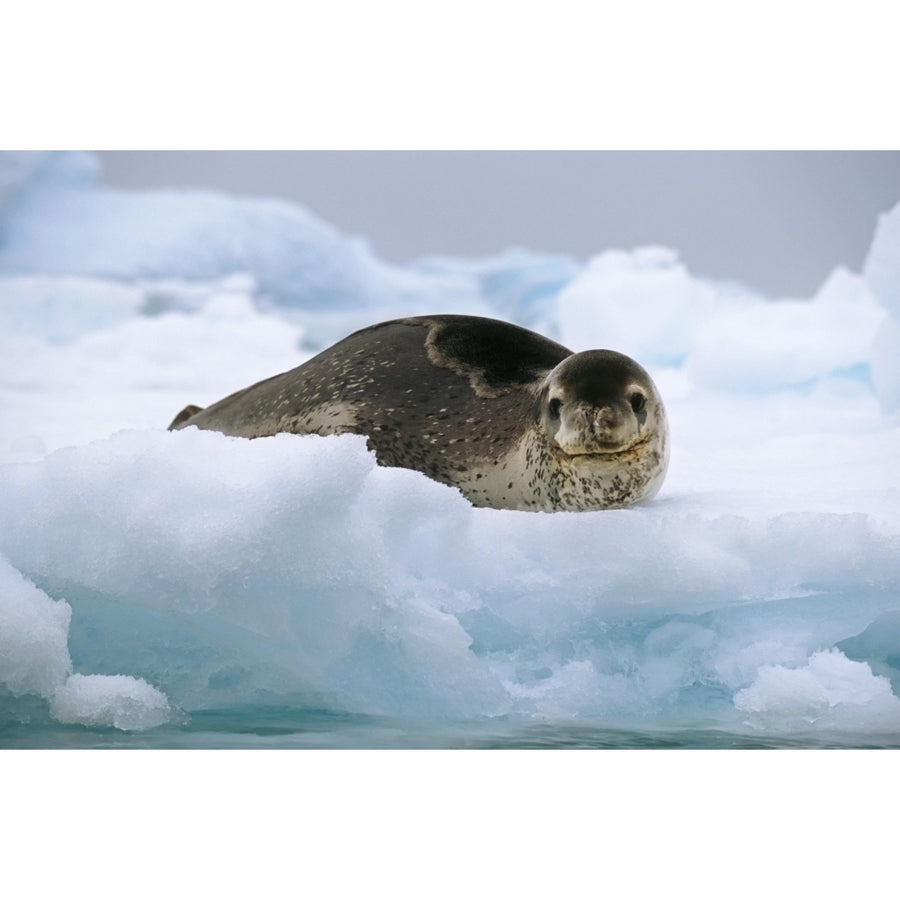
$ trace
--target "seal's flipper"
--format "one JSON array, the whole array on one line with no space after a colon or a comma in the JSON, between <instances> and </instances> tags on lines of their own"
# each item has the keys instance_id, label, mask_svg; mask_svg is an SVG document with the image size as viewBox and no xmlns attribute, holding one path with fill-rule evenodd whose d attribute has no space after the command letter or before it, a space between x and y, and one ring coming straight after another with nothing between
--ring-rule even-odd
<instances>
[{"instance_id":1,"label":"seal's flipper","mask_svg":"<svg viewBox=\"0 0 900 900\"><path fill-rule=\"evenodd\" d=\"M168 430L174 430L180 427L188 421L192 417L198 413L203 411L203 408L195 405L188 405L175 417L168 427Z\"/></svg>"}]
</instances>

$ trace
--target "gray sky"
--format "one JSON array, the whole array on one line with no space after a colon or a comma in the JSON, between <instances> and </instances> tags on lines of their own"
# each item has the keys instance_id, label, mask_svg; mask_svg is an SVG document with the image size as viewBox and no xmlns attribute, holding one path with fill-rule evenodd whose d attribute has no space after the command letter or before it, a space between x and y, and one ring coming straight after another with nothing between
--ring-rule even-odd
<instances>
[{"instance_id":1,"label":"gray sky","mask_svg":"<svg viewBox=\"0 0 900 900\"><path fill-rule=\"evenodd\" d=\"M859 272L879 215L900 201L900 152L367 152L248 152L118 151L101 153L104 184L132 188L178 187L211 188L234 193L285 198L301 203L349 235L365 236L381 259L402 263L427 254L474 256L495 253L511 246L567 253L583 260L609 247L627 248L660 243L678 250L693 274L736 279L771 296L811 296L837 264Z\"/></svg>"}]
</instances>

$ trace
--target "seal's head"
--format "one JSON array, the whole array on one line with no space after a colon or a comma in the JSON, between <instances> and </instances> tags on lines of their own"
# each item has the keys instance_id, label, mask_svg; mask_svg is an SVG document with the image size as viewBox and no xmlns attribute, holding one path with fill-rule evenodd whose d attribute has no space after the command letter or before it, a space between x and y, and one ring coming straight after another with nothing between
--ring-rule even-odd
<instances>
[{"instance_id":1,"label":"seal's head","mask_svg":"<svg viewBox=\"0 0 900 900\"><path fill-rule=\"evenodd\" d=\"M566 456L611 458L618 455L633 452L648 444L665 443L667 428L664 406L655 385L646 371L629 357L610 350L593 350L571 355L558 364L547 376L540 392L541 421L552 447Z\"/></svg>"}]
</instances>

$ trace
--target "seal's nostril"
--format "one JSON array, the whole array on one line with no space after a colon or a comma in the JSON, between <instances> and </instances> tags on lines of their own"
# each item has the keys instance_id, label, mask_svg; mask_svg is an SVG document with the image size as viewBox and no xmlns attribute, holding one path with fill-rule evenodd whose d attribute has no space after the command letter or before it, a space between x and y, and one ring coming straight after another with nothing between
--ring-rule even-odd
<instances>
[{"instance_id":1,"label":"seal's nostril","mask_svg":"<svg viewBox=\"0 0 900 900\"><path fill-rule=\"evenodd\" d=\"M609 407L602 407L595 415L594 420L596 425L603 429L610 429L616 427L619 423L619 418L615 411Z\"/></svg>"}]
</instances>

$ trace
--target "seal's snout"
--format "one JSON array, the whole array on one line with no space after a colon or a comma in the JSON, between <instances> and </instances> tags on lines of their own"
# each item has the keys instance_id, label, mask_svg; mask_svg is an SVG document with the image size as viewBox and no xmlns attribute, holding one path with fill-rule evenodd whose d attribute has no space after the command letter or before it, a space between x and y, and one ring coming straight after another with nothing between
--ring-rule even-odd
<instances>
[{"instance_id":1,"label":"seal's snout","mask_svg":"<svg viewBox=\"0 0 900 900\"><path fill-rule=\"evenodd\" d=\"M587 403L579 403L574 405L572 412L573 425L588 430L604 431L619 428L623 422L623 417L620 410L614 405L595 406Z\"/></svg>"},{"instance_id":2,"label":"seal's snout","mask_svg":"<svg viewBox=\"0 0 900 900\"><path fill-rule=\"evenodd\" d=\"M602 443L616 442L622 438L622 433L626 423L621 409L615 404L610 404L597 407L585 404L578 410L576 425L583 433L587 441L593 440Z\"/></svg>"},{"instance_id":3,"label":"seal's snout","mask_svg":"<svg viewBox=\"0 0 900 900\"><path fill-rule=\"evenodd\" d=\"M605 403L599 406L588 402L576 402L563 409L560 426L553 436L556 444L568 454L582 454L607 453L620 449L633 439L632 429L625 411L620 404L615 402Z\"/></svg>"},{"instance_id":4,"label":"seal's snout","mask_svg":"<svg viewBox=\"0 0 900 900\"><path fill-rule=\"evenodd\" d=\"M603 406L595 411L593 417L593 427L595 432L599 434L610 434L618 430L622 424L622 417L620 411L612 406Z\"/></svg>"}]
</instances>

